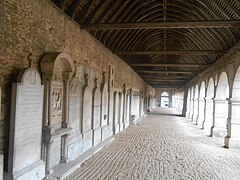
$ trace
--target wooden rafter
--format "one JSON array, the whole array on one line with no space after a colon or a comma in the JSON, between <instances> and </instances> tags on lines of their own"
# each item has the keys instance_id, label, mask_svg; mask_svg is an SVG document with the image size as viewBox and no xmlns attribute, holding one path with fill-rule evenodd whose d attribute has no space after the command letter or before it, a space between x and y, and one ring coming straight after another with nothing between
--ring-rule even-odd
<instances>
[{"instance_id":1,"label":"wooden rafter","mask_svg":"<svg viewBox=\"0 0 240 180\"><path fill-rule=\"evenodd\" d=\"M157 63L159 64L147 63L133 63L135 64L131 63L133 64L128 64L132 67L166 67L164 66L169 67L208 67L212 64L193 64L189 63L177 64L161 64Z\"/></svg>"},{"instance_id":2,"label":"wooden rafter","mask_svg":"<svg viewBox=\"0 0 240 180\"><path fill-rule=\"evenodd\" d=\"M130 50L126 51L115 50L111 51L115 54L122 55L155 55L221 55L227 53L227 51L223 50L185 50L171 51L153 50L143 51L145 50L139 51Z\"/></svg>"},{"instance_id":3,"label":"wooden rafter","mask_svg":"<svg viewBox=\"0 0 240 180\"><path fill-rule=\"evenodd\" d=\"M187 71L189 72L185 71L162 71L150 70L152 71L148 70L135 70L138 72L143 73L147 73L156 74L154 73L159 74L163 74L161 73L170 74L192 74L195 72L191 72Z\"/></svg>"},{"instance_id":4,"label":"wooden rafter","mask_svg":"<svg viewBox=\"0 0 240 180\"><path fill-rule=\"evenodd\" d=\"M184 77L180 76L175 76L177 75L173 76L174 75L170 76L171 75L165 76L159 76L153 75L155 76L145 75L141 75L142 78L145 79L147 78L152 79L152 78L157 79L171 79L169 80L173 79L171 80L178 79L185 79L186 80L192 78L188 76L182 76Z\"/></svg>"},{"instance_id":5,"label":"wooden rafter","mask_svg":"<svg viewBox=\"0 0 240 180\"><path fill-rule=\"evenodd\" d=\"M188 28L186 29L193 28L236 28L240 27L240 20L215 20L211 21L189 21L183 22L185 21L179 22L158 22L138 23L115 23L95 24L82 24L81 27L82 29L95 30L106 30L133 29L177 29Z\"/></svg>"},{"instance_id":6,"label":"wooden rafter","mask_svg":"<svg viewBox=\"0 0 240 180\"><path fill-rule=\"evenodd\" d=\"M184 82L187 80L181 80L177 79L179 80L171 79L144 79L146 83L147 82Z\"/></svg>"},{"instance_id":7,"label":"wooden rafter","mask_svg":"<svg viewBox=\"0 0 240 180\"><path fill-rule=\"evenodd\" d=\"M75 15L76 15L78 6L81 1L82 0L73 0L73 1L69 9L68 10L67 14L74 19Z\"/></svg>"}]
</instances>

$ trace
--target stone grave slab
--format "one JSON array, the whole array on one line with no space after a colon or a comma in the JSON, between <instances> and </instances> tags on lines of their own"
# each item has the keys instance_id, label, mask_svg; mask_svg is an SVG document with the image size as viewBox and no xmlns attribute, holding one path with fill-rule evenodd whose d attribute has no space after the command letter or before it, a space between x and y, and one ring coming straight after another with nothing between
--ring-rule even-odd
<instances>
[{"instance_id":1,"label":"stone grave slab","mask_svg":"<svg viewBox=\"0 0 240 180\"><path fill-rule=\"evenodd\" d=\"M10 129L9 148L8 171L11 175L11 179L26 180L24 179L38 180L42 179L45 175L45 164L41 158L42 141L43 101L44 91L44 87L41 83L41 79L40 75L37 70L32 68L28 68L27 70L19 74L17 83L13 83L12 92L11 116Z\"/></svg>"}]
</instances>

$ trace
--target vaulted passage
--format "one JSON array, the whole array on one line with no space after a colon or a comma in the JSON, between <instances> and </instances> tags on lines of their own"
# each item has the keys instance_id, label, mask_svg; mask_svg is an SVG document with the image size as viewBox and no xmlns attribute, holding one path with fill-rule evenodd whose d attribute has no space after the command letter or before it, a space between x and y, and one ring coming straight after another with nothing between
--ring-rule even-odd
<instances>
[{"instance_id":1,"label":"vaulted passage","mask_svg":"<svg viewBox=\"0 0 240 180\"><path fill-rule=\"evenodd\" d=\"M136 125L132 126L115 136L115 140L91 158L84 162L81 167L66 179L68 180L119 179L129 180L133 179L194 179L235 180L240 179L239 163L240 161L239 150L226 149L221 146L221 140L217 138L211 139L203 135L203 131L196 127L191 125L187 119L179 116L177 112L172 109L164 108L158 108Z\"/></svg>"},{"instance_id":2,"label":"vaulted passage","mask_svg":"<svg viewBox=\"0 0 240 180\"><path fill-rule=\"evenodd\" d=\"M237 163L240 152L240 20L240 0L0 0L0 180L42 180L63 179L82 165L74 179L162 179L240 179L239 174L240 164ZM91 160L83 162L107 144L111 143ZM110 142L115 137L114 141Z\"/></svg>"}]
</instances>

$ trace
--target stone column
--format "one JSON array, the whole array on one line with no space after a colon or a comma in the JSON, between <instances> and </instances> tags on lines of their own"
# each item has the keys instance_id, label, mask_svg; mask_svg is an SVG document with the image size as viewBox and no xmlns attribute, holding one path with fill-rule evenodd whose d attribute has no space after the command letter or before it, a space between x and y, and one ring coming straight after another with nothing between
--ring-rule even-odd
<instances>
[{"instance_id":1,"label":"stone column","mask_svg":"<svg viewBox=\"0 0 240 180\"><path fill-rule=\"evenodd\" d=\"M229 148L230 147L235 147L240 148L240 117L239 113L240 105L240 99L231 98L227 98L228 104L228 110L227 127L227 136L225 136L225 147Z\"/></svg>"},{"instance_id":2,"label":"stone column","mask_svg":"<svg viewBox=\"0 0 240 180\"><path fill-rule=\"evenodd\" d=\"M199 99L194 99L194 109L193 118L193 122L197 125L198 124L197 120L198 122L199 110Z\"/></svg>"},{"instance_id":3,"label":"stone column","mask_svg":"<svg viewBox=\"0 0 240 180\"><path fill-rule=\"evenodd\" d=\"M191 105L192 105L190 113L190 118L191 122L193 122L194 110L195 103L194 102L194 98L191 98L191 103L192 101Z\"/></svg>"},{"instance_id":4,"label":"stone column","mask_svg":"<svg viewBox=\"0 0 240 180\"><path fill-rule=\"evenodd\" d=\"M198 111L197 125L198 125L202 128L203 128L203 124L205 117L205 104L206 106L205 102L206 103L205 99L199 99L199 111L198 109L199 113Z\"/></svg>"},{"instance_id":5,"label":"stone column","mask_svg":"<svg viewBox=\"0 0 240 180\"><path fill-rule=\"evenodd\" d=\"M69 83L72 76L72 74L70 73L63 73L63 85L64 97L63 95L64 101L63 115L63 119L62 126L64 128L68 128L69 126Z\"/></svg>"},{"instance_id":6,"label":"stone column","mask_svg":"<svg viewBox=\"0 0 240 180\"><path fill-rule=\"evenodd\" d=\"M213 122L214 122L213 126L213 130L212 135L214 136L218 136L225 137L227 132L227 126L226 128L227 123L228 113L228 105L226 100L222 99L218 99L214 98L214 116Z\"/></svg>"},{"instance_id":7,"label":"stone column","mask_svg":"<svg viewBox=\"0 0 240 180\"><path fill-rule=\"evenodd\" d=\"M205 110L205 119L203 123L203 125L204 131L206 135L212 136L213 120L214 109L213 102L213 98L205 98L206 107Z\"/></svg>"}]
</instances>

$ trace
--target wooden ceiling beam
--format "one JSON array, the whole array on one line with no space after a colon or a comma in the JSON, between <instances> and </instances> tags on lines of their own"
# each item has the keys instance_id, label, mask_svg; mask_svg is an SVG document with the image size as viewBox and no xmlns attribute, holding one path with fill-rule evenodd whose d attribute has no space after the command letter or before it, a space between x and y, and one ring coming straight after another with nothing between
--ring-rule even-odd
<instances>
[{"instance_id":1,"label":"wooden ceiling beam","mask_svg":"<svg viewBox=\"0 0 240 180\"><path fill-rule=\"evenodd\" d=\"M180 79L175 80L177 79L144 79L145 82L182 82L182 83L186 81L187 80L183 79L182 80Z\"/></svg>"},{"instance_id":2,"label":"wooden ceiling beam","mask_svg":"<svg viewBox=\"0 0 240 180\"><path fill-rule=\"evenodd\" d=\"M154 79L152 78L157 79L182 79L186 80L191 78L191 76L182 76L184 77L180 76L174 76L170 75L166 76L159 76L153 75L155 76L147 75L141 75L141 78L144 79L149 78L150 79Z\"/></svg>"},{"instance_id":3,"label":"wooden ceiling beam","mask_svg":"<svg viewBox=\"0 0 240 180\"><path fill-rule=\"evenodd\" d=\"M136 70L137 72L144 73L159 74L163 74L161 73L168 74L192 74L195 72L191 72L187 71L189 72L185 71L158 71L154 70L156 71L152 70Z\"/></svg>"},{"instance_id":4,"label":"wooden ceiling beam","mask_svg":"<svg viewBox=\"0 0 240 180\"><path fill-rule=\"evenodd\" d=\"M214 20L210 21L195 21L169 22L158 22L138 23L119 23L91 24L81 24L81 28L83 29L92 30L110 30L129 29L183 29L188 28L186 29L193 28L236 28L240 27L240 20Z\"/></svg>"},{"instance_id":5,"label":"wooden ceiling beam","mask_svg":"<svg viewBox=\"0 0 240 180\"><path fill-rule=\"evenodd\" d=\"M183 50L173 51L155 50L137 51L133 50L123 51L117 50L113 50L112 52L113 54L122 55L155 55L214 55L221 55L227 53L227 51L225 50Z\"/></svg>"},{"instance_id":6,"label":"wooden ceiling beam","mask_svg":"<svg viewBox=\"0 0 240 180\"><path fill-rule=\"evenodd\" d=\"M159 64L147 63L131 63L133 64L129 64L129 66L134 67L166 67L164 66L169 67L208 67L212 64L193 64L189 63L175 64L161 64L157 63Z\"/></svg>"},{"instance_id":7,"label":"wooden ceiling beam","mask_svg":"<svg viewBox=\"0 0 240 180\"><path fill-rule=\"evenodd\" d=\"M62 9L64 11L67 1L68 0L61 0L60 3L60 9Z\"/></svg>"}]
</instances>

